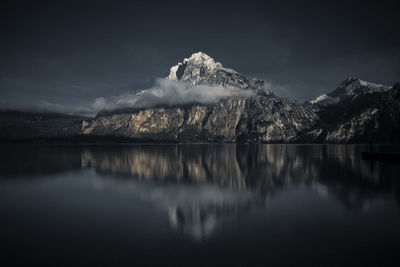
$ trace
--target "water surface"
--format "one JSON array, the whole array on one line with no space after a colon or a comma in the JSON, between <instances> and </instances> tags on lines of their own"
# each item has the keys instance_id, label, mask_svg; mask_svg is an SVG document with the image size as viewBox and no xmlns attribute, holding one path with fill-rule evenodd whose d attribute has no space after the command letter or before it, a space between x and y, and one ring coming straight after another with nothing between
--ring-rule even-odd
<instances>
[{"instance_id":1,"label":"water surface","mask_svg":"<svg viewBox=\"0 0 400 267\"><path fill-rule=\"evenodd\" d=\"M324 266L353 265L400 266L400 165L362 160L361 151L368 150L368 146L352 145L97 145L91 146L69 145L2 145L0 155L0 247L1 251L0 265L135 265L208 266L212 265L243 266L289 266L302 264ZM378 151L400 151L397 146L379 146Z\"/></svg>"}]
</instances>

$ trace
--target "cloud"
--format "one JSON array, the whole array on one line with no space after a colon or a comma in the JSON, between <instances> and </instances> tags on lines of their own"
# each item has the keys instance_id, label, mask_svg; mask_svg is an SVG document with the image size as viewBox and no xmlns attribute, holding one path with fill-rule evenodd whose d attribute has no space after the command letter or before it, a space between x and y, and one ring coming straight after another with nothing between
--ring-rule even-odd
<instances>
[{"instance_id":1,"label":"cloud","mask_svg":"<svg viewBox=\"0 0 400 267\"><path fill-rule=\"evenodd\" d=\"M160 78L155 81L154 87L137 92L129 92L107 98L103 97L99 97L85 104L81 103L77 105L64 105L43 100L36 103L12 103L8 101L0 101L1 109L14 109L32 112L50 112L90 116L94 116L99 112L105 110L109 111L126 108L144 108L165 105L170 106L182 104L196 103L205 104L215 103L224 98L236 96L239 97L248 97L255 93L250 90L243 90L231 87L213 86L200 85L194 86L186 82L163 79Z\"/></svg>"},{"instance_id":2,"label":"cloud","mask_svg":"<svg viewBox=\"0 0 400 267\"><path fill-rule=\"evenodd\" d=\"M213 86L200 85L194 86L186 82L163 79L157 79L154 87L135 93L127 93L107 99L103 97L95 99L91 106L94 111L111 110L122 108L140 108L153 107L159 105L169 105L169 106L181 104L196 103L206 104L215 103L224 98L233 96L246 97L253 95L255 92L248 90L243 90L231 87Z\"/></svg>"},{"instance_id":3,"label":"cloud","mask_svg":"<svg viewBox=\"0 0 400 267\"><path fill-rule=\"evenodd\" d=\"M290 97L289 97L292 93L292 91L286 86L270 81L264 80L265 86L267 89L268 90L274 93L275 95L282 96L286 97L290 99Z\"/></svg>"}]
</instances>

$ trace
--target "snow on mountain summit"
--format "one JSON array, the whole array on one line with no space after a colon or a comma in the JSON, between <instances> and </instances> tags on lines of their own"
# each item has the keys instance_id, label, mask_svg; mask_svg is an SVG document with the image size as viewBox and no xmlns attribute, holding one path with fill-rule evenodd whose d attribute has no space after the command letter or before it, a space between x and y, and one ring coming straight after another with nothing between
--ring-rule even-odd
<instances>
[{"instance_id":1,"label":"snow on mountain summit","mask_svg":"<svg viewBox=\"0 0 400 267\"><path fill-rule=\"evenodd\" d=\"M178 64L171 67L170 72L166 79L173 80L179 80L188 82L194 85L226 86L242 89L246 89L250 88L257 89L261 89L265 88L264 82L260 80L248 78L240 74L232 69L223 67L221 63L216 61L208 55L202 52L193 53L189 58L185 58L182 62L178 62Z\"/></svg>"},{"instance_id":2,"label":"snow on mountain summit","mask_svg":"<svg viewBox=\"0 0 400 267\"><path fill-rule=\"evenodd\" d=\"M386 91L392 88L391 86L382 85L369 82L361 80L356 77L350 76L344 80L339 85L335 90L328 94L323 94L315 98L309 102L314 105L325 106L337 103L345 99L354 99L361 95L377 92L381 92Z\"/></svg>"},{"instance_id":3,"label":"snow on mountain summit","mask_svg":"<svg viewBox=\"0 0 400 267\"><path fill-rule=\"evenodd\" d=\"M198 52L193 54L188 58L184 58L183 62L178 62L178 64L170 68L170 73L167 77L167 79L174 80L188 80L194 85L199 84L203 78L209 75L218 70L222 70L231 73L237 73L231 69L223 68L221 63L216 61L208 55L202 52Z\"/></svg>"},{"instance_id":4,"label":"snow on mountain summit","mask_svg":"<svg viewBox=\"0 0 400 267\"><path fill-rule=\"evenodd\" d=\"M194 65L196 65L200 67L206 67L210 69L218 68L222 68L222 64L218 62L215 62L215 60L206 54L202 52L199 52L192 54L189 58L185 58L183 62L184 63L190 63Z\"/></svg>"},{"instance_id":5,"label":"snow on mountain summit","mask_svg":"<svg viewBox=\"0 0 400 267\"><path fill-rule=\"evenodd\" d=\"M338 97L342 99L343 98L349 96L354 96L375 92L380 92L385 91L391 89L391 87L389 86L363 81L356 77L352 77L350 76L339 84L339 87L329 94L328 95L332 97Z\"/></svg>"}]
</instances>

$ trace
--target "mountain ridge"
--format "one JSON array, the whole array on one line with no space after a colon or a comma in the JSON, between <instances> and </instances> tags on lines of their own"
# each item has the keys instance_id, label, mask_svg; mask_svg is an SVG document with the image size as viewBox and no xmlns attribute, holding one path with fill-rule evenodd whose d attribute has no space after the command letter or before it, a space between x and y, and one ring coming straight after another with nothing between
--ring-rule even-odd
<instances>
[{"instance_id":1,"label":"mountain ridge","mask_svg":"<svg viewBox=\"0 0 400 267\"><path fill-rule=\"evenodd\" d=\"M177 86L180 97L186 96L188 92L192 93L190 101L181 103L176 101L159 102L151 106L133 106L100 111L93 119L69 120L69 124L63 124L63 132L56 131L58 122L52 126L22 121L18 131L27 127L40 133L39 137L52 136L81 136L85 140L89 138L99 138L98 140L118 139L148 142L200 143L205 142L254 143L355 143L371 141L397 143L400 135L400 102L399 83L392 86L380 85L367 82L355 77L349 77L340 83L336 89L304 103L276 95L268 89L264 81L247 77L234 70L225 67L203 52L198 52L172 66L168 75L165 79L167 86ZM216 101L206 102L200 101L197 94L201 93L214 98L215 91L230 87L233 91L224 91ZM141 97L158 97L163 93L161 88L141 90L135 95ZM237 94L231 92L247 92ZM44 127L48 130L44 131L40 127ZM166 97L176 97L172 94ZM52 134L50 129L55 129Z\"/></svg>"},{"instance_id":2,"label":"mountain ridge","mask_svg":"<svg viewBox=\"0 0 400 267\"><path fill-rule=\"evenodd\" d=\"M325 93L318 96L313 99L308 101L310 103L318 110L318 106L325 106L335 104L346 99L350 98L354 99L359 96L376 92L383 92L389 90L394 87L385 85L373 83L365 81L353 76L349 76L339 84L337 88L329 93Z\"/></svg>"}]
</instances>

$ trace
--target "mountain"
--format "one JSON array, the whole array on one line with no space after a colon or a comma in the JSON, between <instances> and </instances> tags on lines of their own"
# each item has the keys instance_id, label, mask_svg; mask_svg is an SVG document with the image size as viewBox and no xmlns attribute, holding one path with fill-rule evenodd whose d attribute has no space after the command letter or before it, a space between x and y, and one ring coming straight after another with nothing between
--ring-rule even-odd
<instances>
[{"instance_id":1,"label":"mountain","mask_svg":"<svg viewBox=\"0 0 400 267\"><path fill-rule=\"evenodd\" d=\"M224 87L245 90L251 93L245 95L241 94L225 97L216 103L208 104L194 103L170 106L166 105L146 108L126 109L100 113L95 119L83 122L82 129L84 135L109 136L126 137L139 140L178 142L289 142L299 135L304 133L318 121L318 117L309 106L277 96L268 91L263 81L246 77L233 70L224 67L206 54L200 52L192 55L171 68L167 80L181 81L196 86L204 85Z\"/></svg>"},{"instance_id":2,"label":"mountain","mask_svg":"<svg viewBox=\"0 0 400 267\"><path fill-rule=\"evenodd\" d=\"M336 104L342 101L353 100L363 95L378 92L384 92L391 89L393 87L367 82L355 77L349 77L341 82L335 90L328 94L323 94L309 101L313 106L316 111L323 107L331 105Z\"/></svg>"},{"instance_id":3,"label":"mountain","mask_svg":"<svg viewBox=\"0 0 400 267\"><path fill-rule=\"evenodd\" d=\"M297 137L299 142L322 142L345 143L364 143L368 142L391 143L398 143L400 134L400 84L398 83L392 87L365 82L355 78L348 78L340 84L338 88L328 95L328 98L322 98L318 101L310 101L314 110L320 119L319 125L305 135ZM323 101L333 98L337 100L328 103Z\"/></svg>"},{"instance_id":4,"label":"mountain","mask_svg":"<svg viewBox=\"0 0 400 267\"><path fill-rule=\"evenodd\" d=\"M264 81L245 77L234 70L228 68L224 68L220 62L215 62L215 60L203 52L193 53L189 58L185 58L182 63L180 61L176 66L171 67L169 75L166 78L170 80L174 80L187 81L194 85L226 86L229 86L242 89L247 89L264 90L266 89Z\"/></svg>"},{"instance_id":5,"label":"mountain","mask_svg":"<svg viewBox=\"0 0 400 267\"><path fill-rule=\"evenodd\" d=\"M171 67L168 76L160 81L155 87L132 94L122 105L114 105L114 109L101 111L93 118L56 114L0 111L0 141L6 141L55 139L68 141L89 142L119 141L200 143L204 142L255 143L292 142L301 143L364 143L368 142L391 143L398 143L400 134L400 83L390 86L370 83L351 76L339 84L338 88L327 94L323 94L312 100L302 103L277 96L268 89L264 81L247 77L234 70L227 68L206 54L199 51Z\"/></svg>"}]
</instances>

